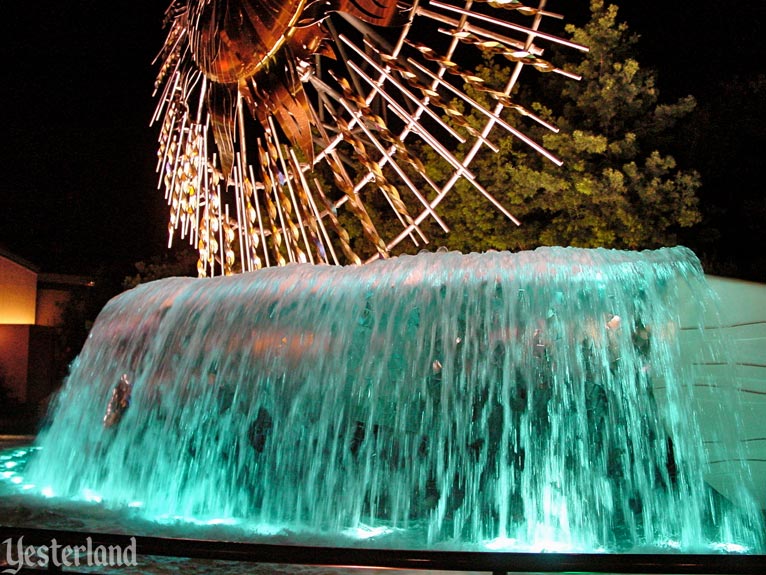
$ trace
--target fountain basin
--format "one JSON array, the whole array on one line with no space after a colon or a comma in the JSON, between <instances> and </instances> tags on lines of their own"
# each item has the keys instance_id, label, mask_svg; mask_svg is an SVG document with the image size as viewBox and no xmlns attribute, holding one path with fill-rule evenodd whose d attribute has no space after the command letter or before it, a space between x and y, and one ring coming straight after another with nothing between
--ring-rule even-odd
<instances>
[{"instance_id":1,"label":"fountain basin","mask_svg":"<svg viewBox=\"0 0 766 575\"><path fill-rule=\"evenodd\" d=\"M697 311L690 300L682 300L680 333L683 360L698 366L692 399L694 412L699 419L710 468L706 474L706 481L729 498L737 498L744 481L748 492L754 496L761 509L766 509L766 438L764 421L766 417L766 285L724 277L707 275L706 279L711 289L703 318L704 330L699 329ZM726 426L727 436L721 437L715 420L706 420L707 414L715 414L722 397L737 406L739 418L736 425ZM706 342L724 342L730 353L729 361L723 362L715 354L716 346ZM739 458L743 458L747 469L743 474Z\"/></svg>"},{"instance_id":2,"label":"fountain basin","mask_svg":"<svg viewBox=\"0 0 766 575\"><path fill-rule=\"evenodd\" d=\"M372 546L574 552L761 550L762 518L749 484L722 485L710 463L711 446L731 451L729 475L747 474L742 446L727 430L740 427L738 395L718 385L719 400L704 402L704 419L693 410L705 366L688 352L703 347L710 364L733 365L725 339L712 336L700 347L690 339L714 311L714 299L695 256L683 247L646 252L549 248L516 254L423 254L351 268L294 265L225 279L174 278L144 285L116 297L103 309L55 407L51 426L40 435L23 481L50 498L90 500L111 509L131 509L147 521L208 525L243 525L257 535L303 534L326 541L362 541Z\"/></svg>"}]
</instances>

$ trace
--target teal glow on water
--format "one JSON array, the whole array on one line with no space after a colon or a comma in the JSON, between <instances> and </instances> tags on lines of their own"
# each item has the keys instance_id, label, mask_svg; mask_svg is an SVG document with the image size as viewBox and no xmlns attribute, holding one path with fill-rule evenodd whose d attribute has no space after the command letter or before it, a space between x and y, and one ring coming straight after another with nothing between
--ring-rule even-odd
<instances>
[{"instance_id":1,"label":"teal glow on water","mask_svg":"<svg viewBox=\"0 0 766 575\"><path fill-rule=\"evenodd\" d=\"M695 367L681 360L678 339L681 298L686 307L707 288L697 258L683 247L642 253L548 247L527 253L425 254L347 268L301 265L218 279L175 278L142 285L115 298L103 310L56 403L51 425L41 435L21 482L54 499L83 500L109 508L126 509L157 522L216 525L248 525L261 534L295 532L364 540L370 544L553 551L623 551L641 549L692 552L738 549L761 552L763 528L757 506L745 497L732 505L704 483L707 464L696 416L689 407ZM118 424L104 428L106 406L123 373L132 384L131 404ZM733 411L721 406L721 425ZM653 388L664 390L658 402Z\"/></svg>"}]
</instances>

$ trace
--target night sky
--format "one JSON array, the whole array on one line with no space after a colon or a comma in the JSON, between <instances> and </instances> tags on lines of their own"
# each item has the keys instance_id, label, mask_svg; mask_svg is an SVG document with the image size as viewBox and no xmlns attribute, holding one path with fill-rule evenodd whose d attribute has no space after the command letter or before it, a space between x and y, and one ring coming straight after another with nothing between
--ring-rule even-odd
<instances>
[{"instance_id":1,"label":"night sky","mask_svg":"<svg viewBox=\"0 0 766 575\"><path fill-rule=\"evenodd\" d=\"M156 189L155 160L157 128L148 126L156 101L151 97L156 68L151 65L164 37L161 26L166 2L88 1L67 2L29 0L5 4L0 24L4 59L0 84L2 103L2 195L5 204L0 217L0 244L46 271L88 273L112 262L135 262L161 250L165 240L164 198Z\"/></svg>"},{"instance_id":2,"label":"night sky","mask_svg":"<svg viewBox=\"0 0 766 575\"><path fill-rule=\"evenodd\" d=\"M163 41L162 21L166 3L116 0L64 2L25 0L4 3L0 26L3 60L0 76L3 175L0 185L3 207L0 211L0 245L39 266L42 271L88 273L113 264L129 268L132 263L163 252L166 240L166 210L155 172L157 126L148 126L156 102L151 96L156 69L151 63ZM692 93L699 101L719 97L724 86L734 78L764 74L763 26L766 10L764 0L740 0L723 4L717 0L673 0L664 3L620 0L620 15L641 37L639 59L643 65L657 68L662 102ZM561 0L556 7L576 19L587 7L587 0ZM761 165L763 139L751 151L750 165ZM763 114L758 112L751 122L763 132ZM763 93L752 108L763 111Z\"/></svg>"}]
</instances>

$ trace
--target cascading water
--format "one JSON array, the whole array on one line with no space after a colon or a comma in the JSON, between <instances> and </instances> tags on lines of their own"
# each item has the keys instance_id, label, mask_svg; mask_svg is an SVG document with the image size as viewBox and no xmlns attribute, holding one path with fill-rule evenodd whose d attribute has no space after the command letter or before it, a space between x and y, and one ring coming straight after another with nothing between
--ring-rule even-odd
<instances>
[{"instance_id":1,"label":"cascading water","mask_svg":"<svg viewBox=\"0 0 766 575\"><path fill-rule=\"evenodd\" d=\"M244 521L257 532L260 526L341 536L362 528L368 533L410 533L407 545L530 550L614 552L648 548L699 552L725 541L757 552L763 545L759 509L745 496L734 505L717 495L704 481L707 464L695 413L690 409L695 367L680 360L678 307L705 292L705 280L695 255L682 247L642 253L545 247L532 252L472 254L444 253L405 256L360 267L294 266L217 279L174 278L142 285L113 299L102 311L56 403L51 425L37 439L41 449L25 471L25 480L52 497L95 497L109 507L132 507L148 518L173 517ZM122 377L129 385L129 407L104 423L106 408ZM722 406L721 419L733 413Z\"/></svg>"}]
</instances>

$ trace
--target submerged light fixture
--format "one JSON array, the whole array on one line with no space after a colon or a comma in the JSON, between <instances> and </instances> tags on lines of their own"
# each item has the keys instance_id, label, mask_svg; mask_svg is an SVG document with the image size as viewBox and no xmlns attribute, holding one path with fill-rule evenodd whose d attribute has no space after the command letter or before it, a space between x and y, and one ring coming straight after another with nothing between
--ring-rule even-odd
<instances>
[{"instance_id":1,"label":"submerged light fixture","mask_svg":"<svg viewBox=\"0 0 766 575\"><path fill-rule=\"evenodd\" d=\"M169 241L177 234L197 248L199 276L237 273L290 262L361 263L363 259L345 228L349 223L360 228L373 259L386 256L405 238L418 247L429 241L419 225L430 216L446 232L448 227L435 210L461 177L513 222L519 223L479 182L468 166L483 144L494 150L491 131L497 125L554 162L560 161L503 117L505 109L557 130L511 98L524 66L577 78L542 58L544 44L556 43L586 51L585 47L538 30L544 18L562 18L545 9L545 0L530 8L517 0L226 0L173 0L166 12L167 37L158 58L161 64L156 84L159 102L152 120L160 123L158 170L170 210ZM514 65L504 86L490 86L463 63L479 61L482 54L506 58ZM441 180L429 175L420 157L428 148L449 167ZM368 209L371 204L400 221L400 231L384 233ZM489 105L480 104L470 93L480 93Z\"/></svg>"}]
</instances>

